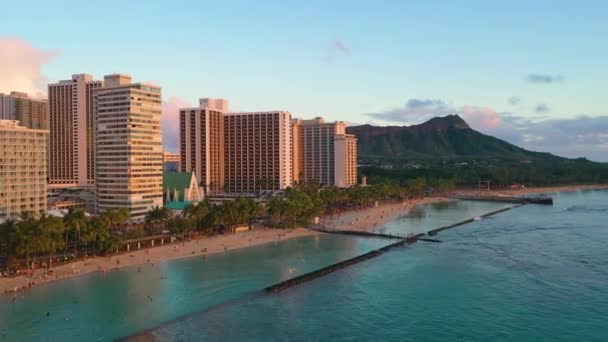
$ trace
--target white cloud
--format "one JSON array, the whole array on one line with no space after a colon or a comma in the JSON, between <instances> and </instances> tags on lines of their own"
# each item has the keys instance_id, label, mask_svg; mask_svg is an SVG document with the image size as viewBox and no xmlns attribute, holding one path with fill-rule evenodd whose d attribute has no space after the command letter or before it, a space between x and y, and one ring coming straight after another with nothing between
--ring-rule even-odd
<instances>
[{"instance_id":1,"label":"white cloud","mask_svg":"<svg viewBox=\"0 0 608 342\"><path fill-rule=\"evenodd\" d=\"M179 151L179 109L191 107L189 103L177 97L170 97L162 102L162 112L161 123L163 138L163 145L168 151L175 152Z\"/></svg>"},{"instance_id":2,"label":"white cloud","mask_svg":"<svg viewBox=\"0 0 608 342\"><path fill-rule=\"evenodd\" d=\"M20 38L14 38L0 37L0 92L7 93L14 90L15 91L25 92L35 97L44 97L47 92L47 86L48 81L42 71L43 66L51 62L57 55L55 52L36 48Z\"/></svg>"}]
</instances>

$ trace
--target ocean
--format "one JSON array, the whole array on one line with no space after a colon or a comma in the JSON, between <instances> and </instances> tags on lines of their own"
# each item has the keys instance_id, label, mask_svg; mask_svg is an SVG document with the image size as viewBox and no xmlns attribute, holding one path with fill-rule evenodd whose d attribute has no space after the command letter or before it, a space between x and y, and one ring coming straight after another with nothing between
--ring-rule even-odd
<instances>
[{"instance_id":1,"label":"ocean","mask_svg":"<svg viewBox=\"0 0 608 342\"><path fill-rule=\"evenodd\" d=\"M34 288L13 304L7 296L0 297L0 341L105 341L140 333L140 337L163 341L327 341L608 341L608 191L597 190L554 194L554 206L528 205L440 233L436 237L441 243L419 242L276 294L265 293L262 289L268 285L386 245L387 240L328 235L295 239L214 255L204 261L199 258L168 261L155 268L146 267L143 273L127 269L107 275L93 274ZM423 206L410 215L401 216L378 230L385 232L404 233L425 231L504 207L499 203L461 201Z\"/></svg>"}]
</instances>

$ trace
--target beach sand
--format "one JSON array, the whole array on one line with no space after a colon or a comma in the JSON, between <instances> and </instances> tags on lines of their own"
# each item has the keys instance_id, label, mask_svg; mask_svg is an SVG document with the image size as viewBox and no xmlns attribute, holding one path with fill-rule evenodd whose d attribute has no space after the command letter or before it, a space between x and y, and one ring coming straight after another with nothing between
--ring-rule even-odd
<instances>
[{"instance_id":1,"label":"beach sand","mask_svg":"<svg viewBox=\"0 0 608 342\"><path fill-rule=\"evenodd\" d=\"M303 228L285 229L256 228L250 231L235 234L219 235L191 240L182 242L168 243L162 246L138 250L109 257L91 257L84 260L62 265L52 269L53 273L44 280L43 276L43 270L36 270L31 277L22 276L0 278L0 293L10 292L27 286L28 282L34 282L35 286L53 281L79 276L84 274L106 270L113 272L117 266L119 270L125 267L148 264L153 262L158 264L159 261L197 256L201 257L206 254L223 253L236 249L244 248L286 239L315 235L320 233Z\"/></svg>"},{"instance_id":2,"label":"beach sand","mask_svg":"<svg viewBox=\"0 0 608 342\"><path fill-rule=\"evenodd\" d=\"M408 213L415 206L420 205L450 201L455 200L441 197L428 197L421 199L414 199L403 202L385 203L378 206L348 211L335 215L329 215L321 219L320 224L324 226L326 229L343 230L368 231L373 231L387 222L392 220L397 216Z\"/></svg>"},{"instance_id":3,"label":"beach sand","mask_svg":"<svg viewBox=\"0 0 608 342\"><path fill-rule=\"evenodd\" d=\"M13 277L0 278L0 293L10 292L28 287L28 283L35 283L35 286L53 281L79 276L92 272L115 271L116 267L120 269L131 266L143 265L152 262L197 256L207 254L228 252L235 249L244 248L285 239L316 235L321 233L303 228L287 229L274 229L261 227L247 232L233 234L219 235L170 244L158 247L137 250L109 257L91 257L85 260L54 267L52 275L43 278L43 270L36 270L31 277L24 275ZM416 199L401 203L385 203L378 206L356 210L347 211L337 215L328 216L321 219L322 224L329 225L334 229L353 230L372 230L399 215L405 213L414 206L449 200L444 198L432 197L433 198ZM206 248L206 252L202 251Z\"/></svg>"},{"instance_id":4,"label":"beach sand","mask_svg":"<svg viewBox=\"0 0 608 342\"><path fill-rule=\"evenodd\" d=\"M69 278L92 272L107 270L114 271L117 266L121 268L166 260L196 256L207 254L228 252L235 249L244 248L285 239L321 234L304 228L284 229L257 228L247 232L208 237L151 248L138 250L110 257L91 257L86 260L63 265L53 268L53 274L45 279L42 278L43 270L36 270L31 278L25 276L9 277L0 278L0 294L27 286L28 282L33 282L37 285L61 279ZM347 211L321 218L320 223L329 229L371 231L400 215L405 214L414 207L419 205L449 201L453 199L438 197L428 197L423 199L416 199L395 203L384 203L376 207ZM591 189L608 189L608 185L597 185L593 186L569 186L542 188L511 189L496 191L456 190L455 193L477 195L481 194L491 196L511 196L535 193L545 193ZM201 251L206 248L206 253Z\"/></svg>"}]
</instances>

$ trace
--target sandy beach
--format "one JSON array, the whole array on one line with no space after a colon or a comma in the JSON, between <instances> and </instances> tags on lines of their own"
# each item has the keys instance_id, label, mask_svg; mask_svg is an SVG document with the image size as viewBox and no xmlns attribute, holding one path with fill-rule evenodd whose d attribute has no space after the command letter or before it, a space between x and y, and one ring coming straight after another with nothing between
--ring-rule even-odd
<instances>
[{"instance_id":1,"label":"sandy beach","mask_svg":"<svg viewBox=\"0 0 608 342\"><path fill-rule=\"evenodd\" d=\"M85 260L54 267L52 275L44 277L43 270L36 270L31 277L24 275L14 277L0 278L0 294L22 289L30 283L35 286L53 281L79 276L92 272L114 271L125 267L141 265L167 260L197 256L201 257L206 254L223 253L236 249L249 247L280 240L314 235L321 233L303 228L288 229L282 230L261 227L244 233L211 236L183 242L179 242L158 247L138 250L109 257L92 257ZM348 211L339 214L325 217L321 219L321 223L334 229L351 230L372 230L417 205L432 203L450 200L445 198L433 197L421 199L416 199L401 203L385 203L380 206Z\"/></svg>"},{"instance_id":2,"label":"sandy beach","mask_svg":"<svg viewBox=\"0 0 608 342\"><path fill-rule=\"evenodd\" d=\"M202 258L205 254L224 253L234 250L287 239L314 235L320 233L303 228L288 229L282 230L266 228L257 228L251 231L235 234L219 235L182 242L178 242L158 247L138 250L109 257L91 257L85 260L54 267L52 275L43 278L43 270L36 270L29 279L24 275L8 278L0 278L0 294L21 289L32 281L35 286L53 281L79 276L92 272L115 271L118 266L118 270L125 267L141 265L167 260L197 256Z\"/></svg>"},{"instance_id":3,"label":"sandy beach","mask_svg":"<svg viewBox=\"0 0 608 342\"><path fill-rule=\"evenodd\" d=\"M325 216L320 222L326 229L347 230L372 231L398 216L406 213L414 207L420 205L450 201L455 200L441 197L425 197L427 198L409 200L404 202L386 203L380 205L376 207L372 207L344 212L336 215Z\"/></svg>"},{"instance_id":4,"label":"sandy beach","mask_svg":"<svg viewBox=\"0 0 608 342\"><path fill-rule=\"evenodd\" d=\"M217 253L224 253L235 249L244 248L280 240L321 234L304 228L284 229L257 228L251 231L235 234L220 235L171 244L153 248L138 250L110 257L92 257L85 260L54 267L52 275L43 278L43 270L36 270L31 277L21 276L0 278L0 294L22 288L30 283L34 286L62 279L70 278L92 272L115 271L116 267L121 268L174 259ZM405 214L414 207L420 205L454 200L441 197L426 197L428 198L410 200L405 202L385 203L375 207L346 211L339 214L329 215L321 218L320 223L329 229L371 231L400 215ZM594 189L608 189L608 185L594 185L590 186L568 186L541 188L509 189L497 191L456 190L455 193L495 196L511 196L538 193L545 193Z\"/></svg>"}]
</instances>

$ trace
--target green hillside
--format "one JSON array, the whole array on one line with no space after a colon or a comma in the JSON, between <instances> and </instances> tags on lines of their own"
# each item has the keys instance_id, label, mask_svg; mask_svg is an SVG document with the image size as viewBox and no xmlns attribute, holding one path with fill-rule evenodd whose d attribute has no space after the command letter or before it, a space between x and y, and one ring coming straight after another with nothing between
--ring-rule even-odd
<instances>
[{"instance_id":1,"label":"green hillside","mask_svg":"<svg viewBox=\"0 0 608 342\"><path fill-rule=\"evenodd\" d=\"M483 134L470 128L466 122L456 114L443 117L437 117L419 125L378 127L369 125L348 127L347 132L358 137L359 174L367 176L372 183L387 180L403 182L413 178L442 179L450 180L460 185L471 185L481 180L488 180L499 186L507 186L512 184L541 185L608 183L608 164L592 162L583 158L571 159L561 157L548 153L529 151L494 137Z\"/></svg>"}]
</instances>

